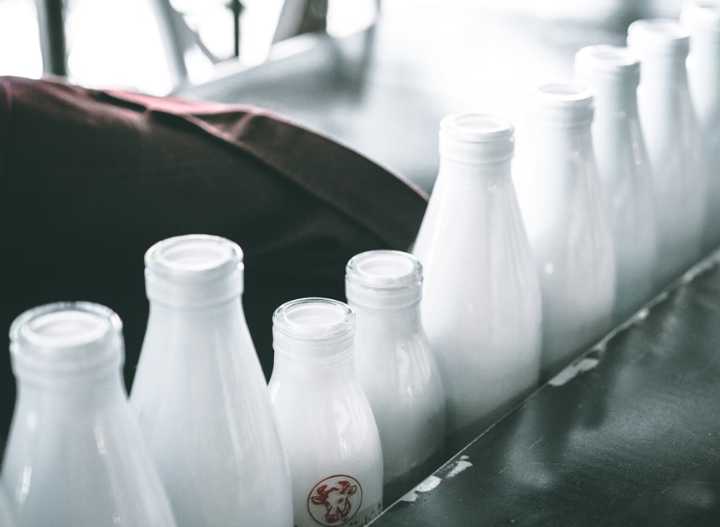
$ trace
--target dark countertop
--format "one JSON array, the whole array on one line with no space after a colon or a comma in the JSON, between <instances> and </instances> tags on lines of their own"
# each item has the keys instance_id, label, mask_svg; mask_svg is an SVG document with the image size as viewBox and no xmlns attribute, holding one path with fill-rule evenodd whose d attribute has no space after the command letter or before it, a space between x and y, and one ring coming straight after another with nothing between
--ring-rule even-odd
<instances>
[{"instance_id":1,"label":"dark countertop","mask_svg":"<svg viewBox=\"0 0 720 527\"><path fill-rule=\"evenodd\" d=\"M474 439L421 486L435 489L416 493L416 501L399 500L372 524L377 527L506 525L579 526L720 526L720 264L670 292L649 310L649 314L611 337L603 347L594 348L526 400L521 406Z\"/></svg>"}]
</instances>

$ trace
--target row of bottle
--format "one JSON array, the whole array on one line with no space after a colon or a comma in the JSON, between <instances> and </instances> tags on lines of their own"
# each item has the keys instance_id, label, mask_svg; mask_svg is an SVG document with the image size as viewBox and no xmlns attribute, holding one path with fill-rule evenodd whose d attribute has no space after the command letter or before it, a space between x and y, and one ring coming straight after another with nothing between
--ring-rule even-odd
<instances>
[{"instance_id":1,"label":"row of bottle","mask_svg":"<svg viewBox=\"0 0 720 527\"><path fill-rule=\"evenodd\" d=\"M11 356L18 387L18 396L1 477L19 527L75 526L224 527L238 524L264 526L364 525L381 511L383 486L433 455L445 438L445 399L439 374L420 324L422 265L409 253L378 250L357 255L347 264L346 285L349 305L335 300L308 297L281 305L273 316L274 366L269 388L265 383L242 310L243 258L239 245L216 236L190 235L163 240L147 251L145 277L151 312L129 403L121 377L123 346L121 319L109 309L93 303L58 303L35 308L19 316L11 327Z\"/></svg>"},{"instance_id":2,"label":"row of bottle","mask_svg":"<svg viewBox=\"0 0 720 527\"><path fill-rule=\"evenodd\" d=\"M531 128L524 147L526 156L516 167L517 198L511 175L514 127L503 119L479 114L450 115L442 121L440 135L440 172L414 250L426 269L423 323L438 359L448 395L448 417L451 430L471 423L534 387L539 375L551 375L610 329L611 324L628 318L661 289L720 243L720 34L720 8L694 4L685 11L686 26L692 29L692 51L688 63L695 104L702 118L698 124L691 99L686 68L690 38L683 26L670 20L644 20L633 23L628 30L628 48L598 45L584 48L576 54L574 83L541 85L532 101Z\"/></svg>"},{"instance_id":3,"label":"row of bottle","mask_svg":"<svg viewBox=\"0 0 720 527\"><path fill-rule=\"evenodd\" d=\"M269 398L242 312L242 252L234 243L216 237L190 236L161 241L146 254L146 283L152 311L128 410L119 370L122 359L121 323L111 311L93 304L62 304L37 308L18 318L11 331L13 367L19 380L19 397L2 474L20 527L80 525L225 526L242 521L250 525L284 526L295 525L362 525L380 509L383 479L389 482L429 457L443 441L446 418L451 431L472 423L535 386L540 372L551 373L609 327L612 316L623 317L700 256L700 237L706 220L709 246L717 242L701 198L718 201L717 193L699 191L709 185L684 78L688 39L678 25L665 21L640 21L630 27L630 45L642 59L640 120L636 103L639 63L628 51L606 47L585 48L577 56L577 69L594 93L572 84L542 86L535 101L535 156L530 182L537 183L519 208L510 175L515 136L511 124L489 115L451 115L440 125L441 172L414 250L425 266L424 299L421 303L421 264L407 253L376 251L359 255L348 264L346 279L349 306L329 299L303 299L280 306L273 318L275 361ZM718 24L701 26L717 38ZM420 326L420 308L430 345Z\"/></svg>"}]
</instances>

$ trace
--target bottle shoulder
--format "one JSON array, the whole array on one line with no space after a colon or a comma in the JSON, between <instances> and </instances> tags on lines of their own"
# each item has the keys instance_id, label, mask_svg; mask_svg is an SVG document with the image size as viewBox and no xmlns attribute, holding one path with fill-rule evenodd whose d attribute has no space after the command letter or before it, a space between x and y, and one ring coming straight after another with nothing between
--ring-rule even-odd
<instances>
[{"instance_id":1,"label":"bottle shoulder","mask_svg":"<svg viewBox=\"0 0 720 527\"><path fill-rule=\"evenodd\" d=\"M23 426L23 420L32 423L33 418L22 412L16 415L9 440L3 468L3 479L7 487L16 490L13 494L18 500L18 515L30 524L44 525L56 524L59 518L70 517L78 524L130 527L136 525L154 525L169 527L174 525L168 502L135 423L125 411L118 411L91 418L43 419L41 415L31 426ZM122 523L115 523L118 517Z\"/></svg>"},{"instance_id":2,"label":"bottle shoulder","mask_svg":"<svg viewBox=\"0 0 720 527\"><path fill-rule=\"evenodd\" d=\"M281 428L291 428L297 433L306 433L311 436L316 433L332 436L344 436L349 437L374 427L375 425L371 408L360 384L356 379L341 381L335 379L317 378L313 385L304 380L283 377L271 379L270 390L273 407Z\"/></svg>"},{"instance_id":3,"label":"bottle shoulder","mask_svg":"<svg viewBox=\"0 0 720 527\"><path fill-rule=\"evenodd\" d=\"M384 342L380 339L365 339L360 335L356 336L355 357L355 371L364 391L374 408L381 401L388 406L399 407L411 406L416 403L424 403L425 399L444 398L439 372L427 337L423 331L405 338L391 339Z\"/></svg>"}]
</instances>

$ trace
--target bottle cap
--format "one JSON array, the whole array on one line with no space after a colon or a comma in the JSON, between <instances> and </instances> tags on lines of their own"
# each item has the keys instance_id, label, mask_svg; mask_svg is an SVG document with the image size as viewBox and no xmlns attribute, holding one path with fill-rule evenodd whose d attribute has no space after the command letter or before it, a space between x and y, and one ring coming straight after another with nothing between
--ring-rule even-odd
<instances>
[{"instance_id":1,"label":"bottle cap","mask_svg":"<svg viewBox=\"0 0 720 527\"><path fill-rule=\"evenodd\" d=\"M23 377L38 377L43 374L60 375L84 372L115 371L122 365L124 351L121 320L113 311L101 305L85 302L63 302L49 304L31 309L17 317L10 327L10 348L16 373Z\"/></svg>"},{"instance_id":2,"label":"bottle cap","mask_svg":"<svg viewBox=\"0 0 720 527\"><path fill-rule=\"evenodd\" d=\"M703 0L690 0L686 5L682 12L681 19L682 24L692 33L708 32L709 33L720 33L720 2Z\"/></svg>"},{"instance_id":3,"label":"bottle cap","mask_svg":"<svg viewBox=\"0 0 720 527\"><path fill-rule=\"evenodd\" d=\"M350 304L370 308L400 308L416 303L421 299L422 281L422 265L416 257L406 252L387 250L374 250L361 253L351 258L346 267L346 295Z\"/></svg>"},{"instance_id":4,"label":"bottle cap","mask_svg":"<svg viewBox=\"0 0 720 527\"><path fill-rule=\"evenodd\" d=\"M628 45L637 56L643 61L655 57L664 57L676 60L684 60L687 56L689 49L689 36L686 30L676 21L669 19L647 19L635 21L629 26L627 39Z\"/></svg>"},{"instance_id":5,"label":"bottle cap","mask_svg":"<svg viewBox=\"0 0 720 527\"><path fill-rule=\"evenodd\" d=\"M510 122L492 115L473 113L456 113L444 117L440 124L439 141L441 157L463 163L476 164L496 163L506 161L512 158L514 147L514 128Z\"/></svg>"},{"instance_id":6,"label":"bottle cap","mask_svg":"<svg viewBox=\"0 0 720 527\"><path fill-rule=\"evenodd\" d=\"M203 307L228 301L242 294L243 288L243 254L241 248L233 242L222 237L206 235L185 235L171 238L158 242L147 251L145 257L145 272L147 296L150 300L177 307Z\"/></svg>"},{"instance_id":7,"label":"bottle cap","mask_svg":"<svg viewBox=\"0 0 720 527\"><path fill-rule=\"evenodd\" d=\"M592 122L594 110L594 101L592 93L588 87L579 83L548 83L538 87L535 96L535 107L536 115L545 123L562 126L589 126Z\"/></svg>"},{"instance_id":8,"label":"bottle cap","mask_svg":"<svg viewBox=\"0 0 720 527\"><path fill-rule=\"evenodd\" d=\"M584 47L575 55L575 67L578 77L591 84L598 81L610 81L635 86L639 83L640 71L640 61L628 48L608 45L596 45Z\"/></svg>"},{"instance_id":9,"label":"bottle cap","mask_svg":"<svg viewBox=\"0 0 720 527\"><path fill-rule=\"evenodd\" d=\"M297 356L299 358L318 358L331 356L347 351L351 348L355 329L355 316L351 309L343 302L325 298L303 298L287 302L276 309L273 318L273 343L276 352Z\"/></svg>"}]
</instances>

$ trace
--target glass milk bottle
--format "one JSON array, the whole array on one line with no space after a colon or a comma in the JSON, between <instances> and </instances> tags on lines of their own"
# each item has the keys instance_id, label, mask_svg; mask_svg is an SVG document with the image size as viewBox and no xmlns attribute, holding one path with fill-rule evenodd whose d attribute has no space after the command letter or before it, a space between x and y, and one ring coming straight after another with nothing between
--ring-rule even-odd
<instances>
[{"instance_id":1,"label":"glass milk bottle","mask_svg":"<svg viewBox=\"0 0 720 527\"><path fill-rule=\"evenodd\" d=\"M566 364L581 350L603 335L610 327L615 295L615 260L612 240L594 157L591 130L593 115L593 96L584 87L573 84L546 84L537 89L531 114L531 159L523 176L527 185L521 195L522 209L541 283L543 299L543 344L542 373L544 377L555 373Z\"/></svg>"},{"instance_id":2,"label":"glass milk bottle","mask_svg":"<svg viewBox=\"0 0 720 527\"><path fill-rule=\"evenodd\" d=\"M261 525L271 527L290 527L292 523L291 489L288 471L272 412L267 388L245 320L241 300L243 285L243 255L239 246L225 238L189 234L161 241L149 249L145 257L146 290L150 303L149 321L130 401L138 412L141 427L168 492L179 527L227 527L241 525Z\"/></svg>"},{"instance_id":3,"label":"glass milk bottle","mask_svg":"<svg viewBox=\"0 0 720 527\"><path fill-rule=\"evenodd\" d=\"M5 489L0 486L0 527L15 527L15 524L9 503L6 498L5 493Z\"/></svg>"},{"instance_id":4,"label":"glass milk bottle","mask_svg":"<svg viewBox=\"0 0 720 527\"><path fill-rule=\"evenodd\" d=\"M83 302L50 304L27 311L12 324L10 335L11 358L18 385L18 396L3 468L2 480L13 507L18 527L175 527L175 522L167 498L128 403L121 373L123 358L122 325L117 315L103 306Z\"/></svg>"},{"instance_id":5,"label":"glass milk bottle","mask_svg":"<svg viewBox=\"0 0 720 527\"><path fill-rule=\"evenodd\" d=\"M704 236L704 247L707 252L720 246L720 3L711 3L700 0L690 0L684 9L682 18L684 26L690 33L690 52L687 62L687 71L690 91L699 122L708 166L707 179L708 188L706 204L707 212Z\"/></svg>"},{"instance_id":6,"label":"glass milk bottle","mask_svg":"<svg viewBox=\"0 0 720 527\"><path fill-rule=\"evenodd\" d=\"M274 366L270 383L271 396L283 444L289 460L293 491L294 523L295 527L338 526L362 526L381 511L382 501L383 469L379 435L370 405L355 375L353 361L353 341L355 330L355 318L348 306L341 302L320 298L307 298L284 303L273 315L273 344L275 351Z\"/></svg>"},{"instance_id":7,"label":"glass milk bottle","mask_svg":"<svg viewBox=\"0 0 720 527\"><path fill-rule=\"evenodd\" d=\"M603 187L608 216L614 244L616 267L616 295L615 314L617 320L623 320L630 316L652 297L654 292L654 271L657 260L657 236L651 171L638 114L636 89L639 81L640 63L626 48L600 45L585 47L577 53L575 62L576 76L590 86L594 94L595 108L592 132L600 182Z\"/></svg>"},{"instance_id":8,"label":"glass milk bottle","mask_svg":"<svg viewBox=\"0 0 720 527\"><path fill-rule=\"evenodd\" d=\"M697 261L701 255L701 241L705 218L706 178L701 138L689 95L685 62L688 52L688 35L678 24L672 21L659 19L637 21L630 25L628 32L628 46L641 60L641 78L638 93L640 115L654 178L654 194L656 202L658 242L657 275L658 286L663 287Z\"/></svg>"},{"instance_id":9,"label":"glass milk bottle","mask_svg":"<svg viewBox=\"0 0 720 527\"><path fill-rule=\"evenodd\" d=\"M440 167L438 179L416 241L414 252L423 264L425 276L423 301L421 307L423 323L439 365L448 400L447 409L449 430L455 430L487 417L536 385L539 372L541 315L540 293L510 174L514 132L511 124L502 119L482 114L455 114L444 118L440 127Z\"/></svg>"},{"instance_id":10,"label":"glass milk bottle","mask_svg":"<svg viewBox=\"0 0 720 527\"><path fill-rule=\"evenodd\" d=\"M442 444L445 432L445 396L440 375L430 349L428 341L420 322L420 309L422 281L422 265L413 255L404 252L384 250L376 250L358 254L349 261L346 270L346 293L348 302L355 313L357 325L354 356L357 376L371 405L379 431L383 454L384 479L387 483L395 480L428 459Z\"/></svg>"}]
</instances>

